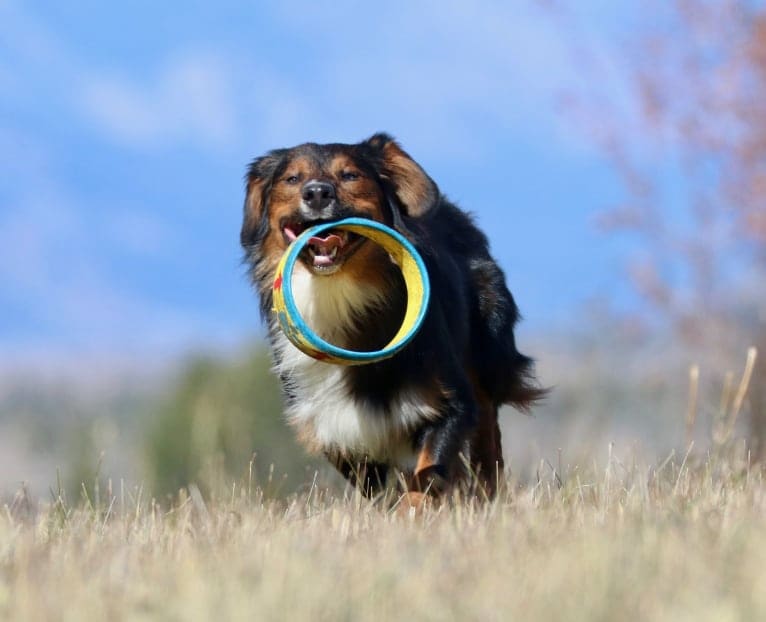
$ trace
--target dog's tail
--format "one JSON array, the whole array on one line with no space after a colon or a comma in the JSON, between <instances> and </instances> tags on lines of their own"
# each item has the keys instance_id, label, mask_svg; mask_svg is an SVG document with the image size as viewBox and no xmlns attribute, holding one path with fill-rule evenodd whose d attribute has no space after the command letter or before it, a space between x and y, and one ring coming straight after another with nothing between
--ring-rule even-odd
<instances>
[{"instance_id":1,"label":"dog's tail","mask_svg":"<svg viewBox=\"0 0 766 622\"><path fill-rule=\"evenodd\" d=\"M501 269L491 257L473 258L470 267L476 297L473 308L474 316L472 341L473 364L483 391L498 405L508 404L527 412L534 403L545 397L549 390L540 386L535 376L534 361L517 350L513 329L519 318L519 312L512 296L505 283L505 277Z\"/></svg>"}]
</instances>

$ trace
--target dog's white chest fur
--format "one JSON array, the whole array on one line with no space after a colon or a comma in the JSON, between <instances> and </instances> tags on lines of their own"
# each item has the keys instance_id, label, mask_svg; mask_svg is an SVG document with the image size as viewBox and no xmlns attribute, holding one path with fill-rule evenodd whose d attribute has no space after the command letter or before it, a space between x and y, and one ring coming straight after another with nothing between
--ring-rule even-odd
<instances>
[{"instance_id":1,"label":"dog's white chest fur","mask_svg":"<svg viewBox=\"0 0 766 622\"><path fill-rule=\"evenodd\" d=\"M286 410L288 421L310 437L318 449L341 452L396 464L404 468L413 466L414 450L409 446L408 433L425 420L435 418L438 412L416 391L401 393L384 409L365 403L360 397L351 395L347 382L348 368L318 361L304 354L288 341L278 328L273 344L278 362L275 370L289 381L295 397ZM342 343L347 329L359 314L372 307L387 304L382 291L345 277L341 272L331 276L315 276L301 266L296 266L293 278L294 298L303 318L320 336L332 343Z\"/></svg>"}]
</instances>

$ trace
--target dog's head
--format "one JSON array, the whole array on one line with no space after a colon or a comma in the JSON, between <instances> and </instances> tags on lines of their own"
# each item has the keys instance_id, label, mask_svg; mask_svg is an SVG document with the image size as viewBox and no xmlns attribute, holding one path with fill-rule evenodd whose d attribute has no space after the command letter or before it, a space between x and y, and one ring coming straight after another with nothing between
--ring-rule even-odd
<instances>
[{"instance_id":1,"label":"dog's head","mask_svg":"<svg viewBox=\"0 0 766 622\"><path fill-rule=\"evenodd\" d=\"M387 134L377 134L359 144L304 144L293 148L275 150L253 161L248 170L241 240L257 279L267 278L290 242L309 226L353 216L373 219L403 231L405 220L421 217L438 204L438 188L421 167ZM360 235L330 229L319 237L312 238L299 258L312 273L319 275L333 274L344 266L366 261L375 246Z\"/></svg>"}]
</instances>

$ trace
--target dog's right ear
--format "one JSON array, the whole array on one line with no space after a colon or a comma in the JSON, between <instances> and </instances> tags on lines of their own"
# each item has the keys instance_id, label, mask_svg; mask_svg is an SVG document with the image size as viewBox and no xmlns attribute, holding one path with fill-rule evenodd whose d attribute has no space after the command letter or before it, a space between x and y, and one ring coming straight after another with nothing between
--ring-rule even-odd
<instances>
[{"instance_id":1,"label":"dog's right ear","mask_svg":"<svg viewBox=\"0 0 766 622\"><path fill-rule=\"evenodd\" d=\"M426 173L420 165L411 158L392 137L384 133L378 133L361 143L366 149L371 149L377 162L378 172L382 180L391 185L401 207L406 215L415 218L422 216L438 204L439 192L437 185Z\"/></svg>"},{"instance_id":2,"label":"dog's right ear","mask_svg":"<svg viewBox=\"0 0 766 622\"><path fill-rule=\"evenodd\" d=\"M276 150L256 159L250 164L245 178L246 186L246 195L244 205L244 214L240 237L241 244L245 247L252 245L255 241L268 197L274 174L283 160L285 150Z\"/></svg>"}]
</instances>

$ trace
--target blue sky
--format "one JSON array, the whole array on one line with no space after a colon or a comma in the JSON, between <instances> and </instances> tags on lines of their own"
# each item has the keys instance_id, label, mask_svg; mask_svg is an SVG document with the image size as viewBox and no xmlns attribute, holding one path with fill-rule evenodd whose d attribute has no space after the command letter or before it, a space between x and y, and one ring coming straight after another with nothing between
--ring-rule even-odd
<instances>
[{"instance_id":1,"label":"blue sky","mask_svg":"<svg viewBox=\"0 0 766 622\"><path fill-rule=\"evenodd\" d=\"M593 296L623 300L624 241L605 237L593 226L593 215L622 196L615 175L584 131L556 105L562 92L577 87L582 77L571 61L571 49L555 20L531 3L364 3L340 1L322 6L310 2L126 3L0 2L0 357L8 359L97 354L164 356L195 347L228 347L260 332L257 308L243 275L238 240L245 163L268 149L310 141L356 141L382 129L396 136L450 197L477 215L526 318L524 332L543 332L572 321ZM627 26L627 17L606 1L579 4L577 18L594 49L608 51L614 34Z\"/></svg>"}]
</instances>

